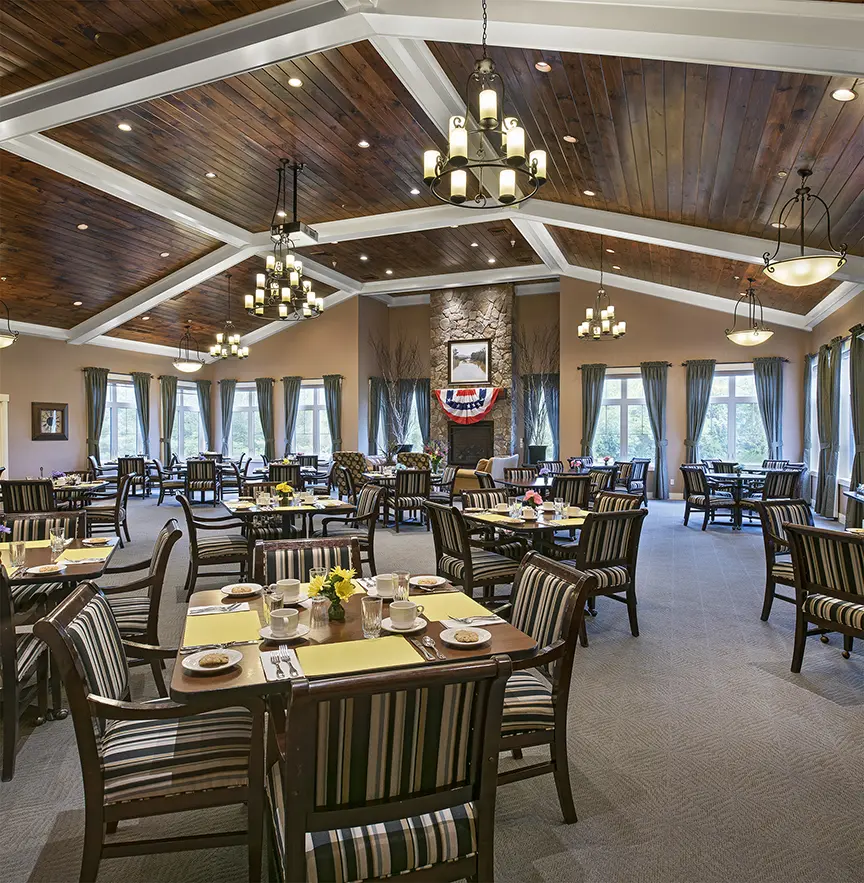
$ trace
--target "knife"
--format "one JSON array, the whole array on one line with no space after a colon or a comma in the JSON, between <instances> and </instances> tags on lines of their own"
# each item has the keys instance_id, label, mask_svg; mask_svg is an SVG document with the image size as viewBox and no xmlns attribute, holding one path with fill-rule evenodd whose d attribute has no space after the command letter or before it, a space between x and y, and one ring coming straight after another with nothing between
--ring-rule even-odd
<instances>
[{"instance_id":1,"label":"knife","mask_svg":"<svg viewBox=\"0 0 864 883\"><path fill-rule=\"evenodd\" d=\"M409 639L410 643L412 643L418 651L422 654L426 661L433 662L435 661L434 656L420 643L418 639Z\"/></svg>"}]
</instances>

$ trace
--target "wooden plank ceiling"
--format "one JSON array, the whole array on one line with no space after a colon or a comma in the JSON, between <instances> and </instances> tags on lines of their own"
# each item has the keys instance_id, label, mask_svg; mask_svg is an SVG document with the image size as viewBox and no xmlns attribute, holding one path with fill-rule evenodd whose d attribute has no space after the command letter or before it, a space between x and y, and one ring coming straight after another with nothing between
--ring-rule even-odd
<instances>
[{"instance_id":1,"label":"wooden plank ceiling","mask_svg":"<svg viewBox=\"0 0 864 883\"><path fill-rule=\"evenodd\" d=\"M422 151L440 140L439 132L370 44L361 42L283 63L52 130L50 137L252 231L268 229L276 197L276 174L280 158L292 158L308 164L299 184L299 214L307 224L437 204L422 185ZM303 85L293 89L287 81L298 77ZM124 133L117 127L122 121L133 127Z\"/></svg>"},{"instance_id":2,"label":"wooden plank ceiling","mask_svg":"<svg viewBox=\"0 0 864 883\"><path fill-rule=\"evenodd\" d=\"M770 223L797 186L797 167L813 167L812 187L831 207L834 242L847 241L851 253L864 254L864 100L840 103L829 96L836 87L851 87L854 79L606 56L496 48L489 51L506 85L507 107L519 115L533 148L546 148L549 158L549 183L542 189L543 198L770 239L777 236ZM461 94L480 47L433 42L431 49ZM808 245L824 246L826 228L821 210L813 208L805 225ZM783 232L785 241L793 238L798 228L794 218ZM540 60L552 66L547 74L534 69ZM584 195L583 190L595 191L595 198Z\"/></svg>"},{"instance_id":3,"label":"wooden plank ceiling","mask_svg":"<svg viewBox=\"0 0 864 883\"><path fill-rule=\"evenodd\" d=\"M110 336L147 343L177 346L187 320L192 320L192 331L204 353L214 341L216 333L222 330L226 317L228 298L228 278L223 273L161 304L146 314L138 317L109 332ZM254 275L264 270L264 258L255 255L228 271L231 275L231 319L242 335L263 327L269 320L249 316L242 308L244 294L254 292ZM332 287L316 282L313 289L322 297L335 291Z\"/></svg>"},{"instance_id":4,"label":"wooden plank ceiling","mask_svg":"<svg viewBox=\"0 0 864 883\"><path fill-rule=\"evenodd\" d=\"M736 300L747 287L747 276L755 279L754 286L764 306L804 315L836 287L836 282L829 279L807 288L792 288L768 279L762 272L762 264L749 264L704 254L657 246L625 239L605 236L598 235L578 230L549 226L549 230L571 264L599 271L602 252L604 272Z\"/></svg>"},{"instance_id":5,"label":"wooden plank ceiling","mask_svg":"<svg viewBox=\"0 0 864 883\"><path fill-rule=\"evenodd\" d=\"M0 191L3 195L0 216L0 275L7 277L0 296L9 304L13 320L69 328L220 246L211 238L0 150ZM88 224L87 230L77 230L78 224ZM77 300L83 301L79 308L72 305Z\"/></svg>"},{"instance_id":6,"label":"wooden plank ceiling","mask_svg":"<svg viewBox=\"0 0 864 883\"><path fill-rule=\"evenodd\" d=\"M4 0L0 5L0 94L5 95L177 38L286 2L291 0L110 0Z\"/></svg>"},{"instance_id":7,"label":"wooden plank ceiling","mask_svg":"<svg viewBox=\"0 0 864 883\"><path fill-rule=\"evenodd\" d=\"M510 221L445 228L386 237L377 237L308 247L297 251L364 283L421 276L487 270L491 268L510 268L530 264L539 264L540 260Z\"/></svg>"}]
</instances>

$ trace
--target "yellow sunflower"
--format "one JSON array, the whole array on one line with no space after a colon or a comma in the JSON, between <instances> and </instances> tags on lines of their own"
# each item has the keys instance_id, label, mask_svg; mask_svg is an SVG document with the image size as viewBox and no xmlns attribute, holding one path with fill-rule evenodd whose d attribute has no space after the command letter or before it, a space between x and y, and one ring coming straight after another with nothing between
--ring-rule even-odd
<instances>
[{"instance_id":1,"label":"yellow sunflower","mask_svg":"<svg viewBox=\"0 0 864 883\"><path fill-rule=\"evenodd\" d=\"M309 596L317 596L322 590L325 584L325 578L321 576L316 576L310 581L308 592Z\"/></svg>"}]
</instances>

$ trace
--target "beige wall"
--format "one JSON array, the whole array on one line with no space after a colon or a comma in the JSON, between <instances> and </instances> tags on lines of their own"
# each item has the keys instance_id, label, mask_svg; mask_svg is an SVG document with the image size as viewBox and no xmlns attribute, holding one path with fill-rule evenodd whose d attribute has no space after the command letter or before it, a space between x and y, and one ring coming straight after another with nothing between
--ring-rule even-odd
<instances>
[{"instance_id":1,"label":"beige wall","mask_svg":"<svg viewBox=\"0 0 864 883\"><path fill-rule=\"evenodd\" d=\"M354 393L358 403L358 433L357 442L350 449L369 453L368 430L369 378L380 374L376 353L372 341L376 340L384 342L390 340L390 320L388 307L383 303L372 298L364 297L358 299L358 368L357 385ZM349 448L346 440L345 449Z\"/></svg>"},{"instance_id":2,"label":"beige wall","mask_svg":"<svg viewBox=\"0 0 864 883\"><path fill-rule=\"evenodd\" d=\"M864 323L864 292L861 292L852 300L814 327L808 345L808 352L816 353L821 345L829 343L836 336L847 337L850 329L857 324Z\"/></svg>"},{"instance_id":3,"label":"beige wall","mask_svg":"<svg viewBox=\"0 0 864 883\"><path fill-rule=\"evenodd\" d=\"M407 341L416 341L418 346L418 354L420 361L420 376L430 376L431 366L430 304L421 304L404 307L395 307L389 310L390 339L391 344L400 339Z\"/></svg>"}]
</instances>

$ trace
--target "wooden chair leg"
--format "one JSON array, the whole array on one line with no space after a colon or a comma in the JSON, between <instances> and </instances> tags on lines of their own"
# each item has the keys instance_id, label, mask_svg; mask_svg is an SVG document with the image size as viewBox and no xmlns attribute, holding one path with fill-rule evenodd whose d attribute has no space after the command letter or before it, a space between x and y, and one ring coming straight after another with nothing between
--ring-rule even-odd
<instances>
[{"instance_id":1,"label":"wooden chair leg","mask_svg":"<svg viewBox=\"0 0 864 883\"><path fill-rule=\"evenodd\" d=\"M770 578L766 578L766 582L765 591L761 616L761 621L768 621L773 604L775 589L775 582Z\"/></svg>"},{"instance_id":2,"label":"wooden chair leg","mask_svg":"<svg viewBox=\"0 0 864 883\"><path fill-rule=\"evenodd\" d=\"M128 519L123 521L123 527L127 542L131 542L131 538L130 533L128 527Z\"/></svg>"},{"instance_id":3,"label":"wooden chair leg","mask_svg":"<svg viewBox=\"0 0 864 883\"><path fill-rule=\"evenodd\" d=\"M791 669L792 673L800 673L802 664L806 640L806 622L799 609L796 619L796 623L793 654Z\"/></svg>"},{"instance_id":4,"label":"wooden chair leg","mask_svg":"<svg viewBox=\"0 0 864 883\"><path fill-rule=\"evenodd\" d=\"M2 781L9 781L14 777L16 751L19 732L19 697L17 684L14 683L3 689L2 718L3 745L2 762Z\"/></svg>"},{"instance_id":5,"label":"wooden chair leg","mask_svg":"<svg viewBox=\"0 0 864 883\"><path fill-rule=\"evenodd\" d=\"M639 632L637 614L637 608L635 590L635 586L631 586L626 590L627 605L631 634L635 637L639 637Z\"/></svg>"},{"instance_id":6,"label":"wooden chair leg","mask_svg":"<svg viewBox=\"0 0 864 883\"><path fill-rule=\"evenodd\" d=\"M562 814L565 824L571 824L578 821L573 799L569 771L569 765L566 740L566 730L562 727L556 727L554 740L550 746L551 759L554 766L553 774Z\"/></svg>"},{"instance_id":7,"label":"wooden chair leg","mask_svg":"<svg viewBox=\"0 0 864 883\"><path fill-rule=\"evenodd\" d=\"M707 528L708 523L711 515L711 511L710 507L706 507L704 515L703 522L701 529L704 532Z\"/></svg>"},{"instance_id":8,"label":"wooden chair leg","mask_svg":"<svg viewBox=\"0 0 864 883\"><path fill-rule=\"evenodd\" d=\"M197 581L197 563L194 558L190 558L189 565L187 571L187 576L184 587L188 599L194 590L194 587Z\"/></svg>"},{"instance_id":9,"label":"wooden chair leg","mask_svg":"<svg viewBox=\"0 0 864 883\"><path fill-rule=\"evenodd\" d=\"M849 660L853 647L853 637L850 635L844 635L843 640L844 644L844 648L842 652L842 657Z\"/></svg>"},{"instance_id":10,"label":"wooden chair leg","mask_svg":"<svg viewBox=\"0 0 864 883\"><path fill-rule=\"evenodd\" d=\"M398 534L400 530L401 510L396 506L394 506L395 531Z\"/></svg>"},{"instance_id":11,"label":"wooden chair leg","mask_svg":"<svg viewBox=\"0 0 864 883\"><path fill-rule=\"evenodd\" d=\"M80 883L95 883L97 877L103 846L106 826L103 820L101 805L93 808L85 806L85 831L82 860L80 875Z\"/></svg>"},{"instance_id":12,"label":"wooden chair leg","mask_svg":"<svg viewBox=\"0 0 864 883\"><path fill-rule=\"evenodd\" d=\"M164 680L163 674L164 664L164 660L153 660L150 665L153 676L156 686L158 694L161 698L168 698L168 693Z\"/></svg>"},{"instance_id":13,"label":"wooden chair leg","mask_svg":"<svg viewBox=\"0 0 864 883\"><path fill-rule=\"evenodd\" d=\"M112 835L116 833L119 825L119 821L106 822L106 835Z\"/></svg>"},{"instance_id":14,"label":"wooden chair leg","mask_svg":"<svg viewBox=\"0 0 864 883\"><path fill-rule=\"evenodd\" d=\"M684 527L688 525L690 513L690 507L689 503L685 503L684 523Z\"/></svg>"},{"instance_id":15,"label":"wooden chair leg","mask_svg":"<svg viewBox=\"0 0 864 883\"><path fill-rule=\"evenodd\" d=\"M124 548L124 543L121 528L119 521L116 521L114 527L115 532L118 538L120 548Z\"/></svg>"},{"instance_id":16,"label":"wooden chair leg","mask_svg":"<svg viewBox=\"0 0 864 883\"><path fill-rule=\"evenodd\" d=\"M580 643L582 647L588 647L588 641L586 623L584 617L581 624L579 635Z\"/></svg>"},{"instance_id":17,"label":"wooden chair leg","mask_svg":"<svg viewBox=\"0 0 864 883\"><path fill-rule=\"evenodd\" d=\"M514 748L511 752L514 760L519 760L523 759L523 752L521 748Z\"/></svg>"}]
</instances>

